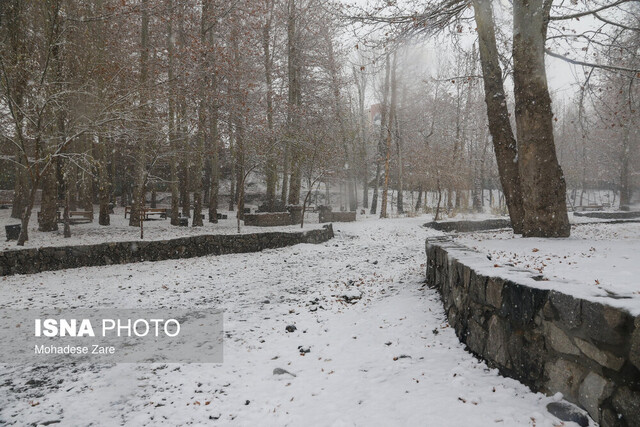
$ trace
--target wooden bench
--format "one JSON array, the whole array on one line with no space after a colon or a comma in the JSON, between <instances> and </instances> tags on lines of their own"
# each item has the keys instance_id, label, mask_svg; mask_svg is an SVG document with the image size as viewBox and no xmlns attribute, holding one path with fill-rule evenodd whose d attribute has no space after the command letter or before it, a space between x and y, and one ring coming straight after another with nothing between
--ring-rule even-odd
<instances>
[{"instance_id":1,"label":"wooden bench","mask_svg":"<svg viewBox=\"0 0 640 427\"><path fill-rule=\"evenodd\" d=\"M170 209L166 208L143 208L143 216L145 220L149 220L151 215L157 215L161 217L159 218L165 219L170 215ZM132 206L125 206L125 212L124 217L127 218L127 215L130 215L132 211Z\"/></svg>"},{"instance_id":2,"label":"wooden bench","mask_svg":"<svg viewBox=\"0 0 640 427\"><path fill-rule=\"evenodd\" d=\"M92 211L69 211L69 219L71 223L89 222L93 222L93 218L94 216Z\"/></svg>"},{"instance_id":3,"label":"wooden bench","mask_svg":"<svg viewBox=\"0 0 640 427\"><path fill-rule=\"evenodd\" d=\"M71 224L84 223L88 223L93 222L94 216L92 211L69 211L69 221ZM56 222L60 223L64 223L63 213L60 211L56 211ZM37 217L38 221L40 223L42 215L41 211L37 211Z\"/></svg>"},{"instance_id":4,"label":"wooden bench","mask_svg":"<svg viewBox=\"0 0 640 427\"><path fill-rule=\"evenodd\" d=\"M578 211L600 211L604 210L604 205L590 204L586 206L576 206L575 210Z\"/></svg>"},{"instance_id":5,"label":"wooden bench","mask_svg":"<svg viewBox=\"0 0 640 427\"><path fill-rule=\"evenodd\" d=\"M9 209L13 204L14 203L10 200L0 200L0 209Z\"/></svg>"},{"instance_id":6,"label":"wooden bench","mask_svg":"<svg viewBox=\"0 0 640 427\"><path fill-rule=\"evenodd\" d=\"M151 215L159 215L161 219L166 219L168 216L168 209L164 208L145 208L144 211L144 216L145 220L148 220Z\"/></svg>"}]
</instances>

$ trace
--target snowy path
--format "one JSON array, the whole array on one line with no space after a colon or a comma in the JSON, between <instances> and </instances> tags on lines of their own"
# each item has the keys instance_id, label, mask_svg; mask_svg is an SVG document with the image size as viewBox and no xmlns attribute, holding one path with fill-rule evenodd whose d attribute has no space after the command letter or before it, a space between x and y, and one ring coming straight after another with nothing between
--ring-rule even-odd
<instances>
[{"instance_id":1,"label":"snowy path","mask_svg":"<svg viewBox=\"0 0 640 427\"><path fill-rule=\"evenodd\" d=\"M176 425L199 424L253 426L261 425L384 426L420 425L435 426L548 426L561 424L544 409L550 398L532 392L514 380L503 378L467 353L447 325L436 292L424 287L424 239L429 232L419 226L423 218L337 224L336 238L322 245L301 245L267 252L81 269L5 278L0 283L0 307L101 307L215 306L225 308L225 363L218 365L139 365L40 367L3 367L0 376L0 423L20 425L62 420L59 425ZM297 375L273 375L274 368L283 368ZM352 305L344 302L342 296L360 296ZM296 332L285 333L285 325L296 324ZM309 347L311 352L301 355L297 346Z\"/></svg>"}]
</instances>

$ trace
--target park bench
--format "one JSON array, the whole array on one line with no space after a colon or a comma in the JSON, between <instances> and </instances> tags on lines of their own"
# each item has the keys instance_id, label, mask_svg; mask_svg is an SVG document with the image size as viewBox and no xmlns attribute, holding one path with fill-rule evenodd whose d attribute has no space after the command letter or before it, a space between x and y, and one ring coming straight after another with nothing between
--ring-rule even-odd
<instances>
[{"instance_id":1,"label":"park bench","mask_svg":"<svg viewBox=\"0 0 640 427\"><path fill-rule=\"evenodd\" d=\"M9 209L13 204L14 203L10 200L0 200L0 209Z\"/></svg>"},{"instance_id":2,"label":"park bench","mask_svg":"<svg viewBox=\"0 0 640 427\"><path fill-rule=\"evenodd\" d=\"M69 211L69 221L71 224L84 223L88 223L93 222L93 218L94 216L92 211ZM60 223L64 223L63 213L60 211L56 211L56 222ZM41 211L37 211L37 217L38 221L40 223L42 215Z\"/></svg>"},{"instance_id":3,"label":"park bench","mask_svg":"<svg viewBox=\"0 0 640 427\"><path fill-rule=\"evenodd\" d=\"M168 215L168 209L164 208L145 208L144 211L144 216L147 221L151 215L159 215L161 219L166 219Z\"/></svg>"},{"instance_id":4,"label":"park bench","mask_svg":"<svg viewBox=\"0 0 640 427\"><path fill-rule=\"evenodd\" d=\"M165 219L167 218L170 212L170 209L164 208L143 208L143 216L145 220L149 220L151 215L158 215L160 218ZM130 215L132 211L132 206L125 206L125 212L124 217L127 218L127 215Z\"/></svg>"},{"instance_id":5,"label":"park bench","mask_svg":"<svg viewBox=\"0 0 640 427\"><path fill-rule=\"evenodd\" d=\"M604 207L605 206L591 203L589 205L585 206L577 206L575 210L578 211L600 211L604 210Z\"/></svg>"},{"instance_id":6,"label":"park bench","mask_svg":"<svg viewBox=\"0 0 640 427\"><path fill-rule=\"evenodd\" d=\"M93 218L94 216L92 211L69 211L69 217L70 223L93 222ZM59 222L61 221L60 219Z\"/></svg>"}]
</instances>

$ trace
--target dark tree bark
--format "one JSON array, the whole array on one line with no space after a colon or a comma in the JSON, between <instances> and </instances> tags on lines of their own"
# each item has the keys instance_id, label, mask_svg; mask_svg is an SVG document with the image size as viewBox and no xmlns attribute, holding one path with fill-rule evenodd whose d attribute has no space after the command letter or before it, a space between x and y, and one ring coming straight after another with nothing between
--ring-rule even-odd
<instances>
[{"instance_id":1,"label":"dark tree bark","mask_svg":"<svg viewBox=\"0 0 640 427\"><path fill-rule=\"evenodd\" d=\"M500 180L505 196L514 233L521 234L524 215L518 165L517 143L512 130L504 89L501 69L496 42L494 22L490 0L473 0L475 17L479 38L479 48L487 109L489 128L492 139L497 162Z\"/></svg>"},{"instance_id":2,"label":"dark tree bark","mask_svg":"<svg viewBox=\"0 0 640 427\"><path fill-rule=\"evenodd\" d=\"M394 52L393 59L393 63L391 67L391 76L390 101L388 123L386 127L386 139L384 167L385 173L381 205L380 218L386 218L387 216L389 179L390 167L390 161L392 137L392 128L395 118L395 114L397 99L397 83L396 78L397 54Z\"/></svg>"},{"instance_id":3,"label":"dark tree bark","mask_svg":"<svg viewBox=\"0 0 640 427\"><path fill-rule=\"evenodd\" d=\"M198 128L197 143L195 155L194 182L195 186L194 191L194 211L192 223L193 227L203 226L202 214L203 200L203 179L202 174L204 167L204 150L207 143L207 112L208 108L207 101L207 90L208 74L207 65L208 58L207 51L208 39L207 35L208 21L208 17L210 4L209 0L202 0L201 19L200 32L201 54L199 67L200 81L198 89L199 93L198 108Z\"/></svg>"},{"instance_id":4,"label":"dark tree bark","mask_svg":"<svg viewBox=\"0 0 640 427\"><path fill-rule=\"evenodd\" d=\"M139 227L144 218L142 216L142 210L144 209L145 193L145 137L141 135L141 140L137 143L136 151L135 168L135 186L129 225ZM140 73L140 87L141 93L140 100L141 110L140 112L143 122L146 117L146 112L148 73L149 51L149 19L148 0L141 0L141 9L142 13L141 22ZM144 129L141 134L145 134Z\"/></svg>"},{"instance_id":5,"label":"dark tree bark","mask_svg":"<svg viewBox=\"0 0 640 427\"><path fill-rule=\"evenodd\" d=\"M620 178L620 196L619 205L621 208L629 205L631 201L632 189L631 185L629 160L631 156L629 142L630 124L625 131L625 134L622 143L621 161Z\"/></svg>"},{"instance_id":6,"label":"dark tree bark","mask_svg":"<svg viewBox=\"0 0 640 427\"><path fill-rule=\"evenodd\" d=\"M359 136L360 141L359 152L359 166L361 169L360 174L362 181L362 204L365 209L369 207L368 184L368 170L366 150L367 140L367 133L365 115L365 100L367 80L363 72L358 71L354 66L353 70L353 74L358 93Z\"/></svg>"},{"instance_id":7,"label":"dark tree bark","mask_svg":"<svg viewBox=\"0 0 640 427\"><path fill-rule=\"evenodd\" d=\"M387 127L389 126L387 122L387 115L389 90L390 68L390 55L387 53L385 63L385 75L383 87L383 98L381 106L381 114L380 133L377 146L376 161L376 171L374 184L374 188L371 205L370 214L376 214L380 180L381 178L381 169L385 151L385 142L387 134Z\"/></svg>"},{"instance_id":8,"label":"dark tree bark","mask_svg":"<svg viewBox=\"0 0 640 427\"><path fill-rule=\"evenodd\" d=\"M271 0L266 0L267 15L263 29L263 39L262 39L264 58L264 65L266 88L266 95L268 139L269 151L267 154L267 159L265 171L266 181L266 199L267 209L270 213L274 211L276 195L277 176L277 159L274 152L275 139L274 134L273 95L272 69L273 61L271 51L271 31L273 16L273 11L275 2Z\"/></svg>"},{"instance_id":9,"label":"dark tree bark","mask_svg":"<svg viewBox=\"0 0 640 427\"><path fill-rule=\"evenodd\" d=\"M209 130L211 141L210 167L211 175L209 194L209 223L218 223L217 217L218 201L219 192L220 172L219 168L220 138L218 129L219 113L219 109L217 96L218 92L218 77L214 66L211 78L212 93L215 95L213 101L210 106L209 125ZM215 36L212 29L211 40L213 46L215 41Z\"/></svg>"},{"instance_id":10,"label":"dark tree bark","mask_svg":"<svg viewBox=\"0 0 640 427\"><path fill-rule=\"evenodd\" d=\"M178 168L177 163L178 151L178 147L176 131L176 111L174 98L177 94L176 84L174 76L174 61L173 20L173 9L174 5L173 0L167 0L167 6L169 17L167 21L167 41L168 63L168 76L169 84L168 107L169 144L171 149L170 160L170 176L171 208L170 223L174 226L179 225L179 214L180 196L178 186Z\"/></svg>"},{"instance_id":11,"label":"dark tree bark","mask_svg":"<svg viewBox=\"0 0 640 427\"><path fill-rule=\"evenodd\" d=\"M287 202L291 205L298 205L300 200L301 184L302 180L301 167L301 146L297 144L299 125L299 109L301 105L301 89L299 55L300 55L298 43L297 28L296 5L295 0L288 0L287 31L288 67L288 104L289 109L288 114L288 128L290 136L290 142L289 147L291 175L290 178Z\"/></svg>"},{"instance_id":12,"label":"dark tree bark","mask_svg":"<svg viewBox=\"0 0 640 427\"><path fill-rule=\"evenodd\" d=\"M44 173L42 181L42 191L41 208L39 222L39 231L49 232L58 230L57 219L57 203L58 199L56 175L54 167L49 167L47 171Z\"/></svg>"},{"instance_id":13,"label":"dark tree bark","mask_svg":"<svg viewBox=\"0 0 640 427\"><path fill-rule=\"evenodd\" d=\"M551 102L547 84L544 55L544 48L551 0L514 0L514 38L513 42L515 109L518 147L518 161L521 190L523 199L524 217L522 233L524 237L567 237L571 233L566 206L566 186L563 173L557 159L554 141Z\"/></svg>"}]
</instances>

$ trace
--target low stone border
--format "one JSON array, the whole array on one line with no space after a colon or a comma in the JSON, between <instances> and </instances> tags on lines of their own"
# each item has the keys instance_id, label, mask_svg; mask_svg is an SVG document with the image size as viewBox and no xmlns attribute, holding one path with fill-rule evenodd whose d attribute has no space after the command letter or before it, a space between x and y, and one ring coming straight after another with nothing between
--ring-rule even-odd
<instances>
[{"instance_id":1,"label":"low stone border","mask_svg":"<svg viewBox=\"0 0 640 427\"><path fill-rule=\"evenodd\" d=\"M146 241L113 242L91 245L53 247L13 250L0 252L0 276L7 276L17 274L27 274L71 268L96 266L197 257L201 256L253 252L305 243L322 243L334 237L332 225L328 224L321 229L299 232L274 232L228 235L203 235L186 237L168 240Z\"/></svg>"},{"instance_id":2,"label":"low stone border","mask_svg":"<svg viewBox=\"0 0 640 427\"><path fill-rule=\"evenodd\" d=\"M443 237L427 240L427 283L439 290L448 319L460 340L467 345L468 349L507 376L517 379L534 390L550 394L561 392L566 399L582 407L602 426L640 426L640 316L635 318L624 310L596 302L581 299L552 290L541 289L504 279L480 274L466 264L482 262L483 255ZM514 269L520 277L537 280L542 278L533 273Z\"/></svg>"},{"instance_id":3,"label":"low stone border","mask_svg":"<svg viewBox=\"0 0 640 427\"><path fill-rule=\"evenodd\" d=\"M450 232L456 231L457 232L468 232L488 230L506 228L510 228L511 226L510 220L506 219L487 219L489 220L473 221L468 221L464 220L458 221L453 221L437 222L435 221L424 224L425 227L432 228L439 231Z\"/></svg>"},{"instance_id":4,"label":"low stone border","mask_svg":"<svg viewBox=\"0 0 640 427\"><path fill-rule=\"evenodd\" d=\"M620 211L606 212L600 211L598 212L574 212L573 215L578 217L582 217L604 219L629 219L640 218L640 211Z\"/></svg>"},{"instance_id":5,"label":"low stone border","mask_svg":"<svg viewBox=\"0 0 640 427\"><path fill-rule=\"evenodd\" d=\"M244 214L244 222L245 226L257 226L266 227L277 226L290 225L292 224L291 215L289 212L277 212L275 213L266 213L248 214Z\"/></svg>"},{"instance_id":6,"label":"low stone border","mask_svg":"<svg viewBox=\"0 0 640 427\"><path fill-rule=\"evenodd\" d=\"M356 211L338 212L333 212L331 206L318 206L319 216L319 223L338 222L352 222L356 221Z\"/></svg>"}]
</instances>

